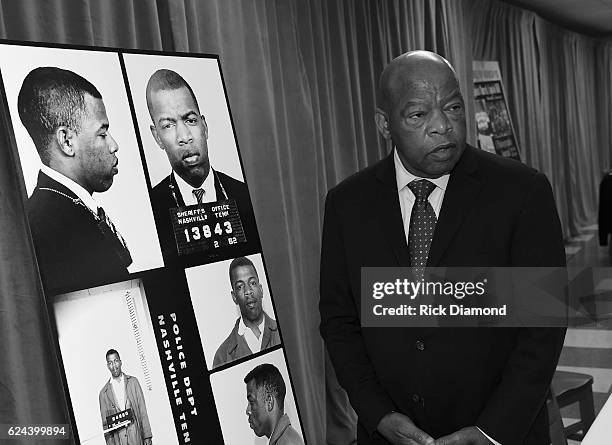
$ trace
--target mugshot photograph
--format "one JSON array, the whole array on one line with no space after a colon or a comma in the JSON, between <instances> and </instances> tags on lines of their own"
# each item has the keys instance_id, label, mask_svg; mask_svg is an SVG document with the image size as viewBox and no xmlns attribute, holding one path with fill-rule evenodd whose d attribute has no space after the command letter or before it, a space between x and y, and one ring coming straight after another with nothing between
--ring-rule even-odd
<instances>
[{"instance_id":1,"label":"mugshot photograph","mask_svg":"<svg viewBox=\"0 0 612 445\"><path fill-rule=\"evenodd\" d=\"M227 132L231 124L216 61L207 59L184 60L168 58L168 65L175 69L157 67L163 66L163 60L154 60L143 55L127 55L125 61L131 85L146 85L146 89L131 87L152 185L151 199L165 263L179 262L187 266L218 260L241 254L253 253L259 250L259 239L249 193L243 178L233 133ZM196 211L197 205L206 208L206 215L198 219ZM201 64L204 71L195 76L194 70L200 69ZM189 73L191 81L178 72Z\"/></svg>"},{"instance_id":2,"label":"mugshot photograph","mask_svg":"<svg viewBox=\"0 0 612 445\"><path fill-rule=\"evenodd\" d=\"M37 260L45 290L52 294L62 291L69 291L124 280L131 273L163 265L151 207L122 76L116 55L92 51L48 50L41 48L20 48L0 45L1 66L27 193L27 212ZM86 63L94 60L104 66L103 72L92 70ZM14 58L17 50L30 56ZM21 62L7 64L8 59Z\"/></svg>"},{"instance_id":3,"label":"mugshot photograph","mask_svg":"<svg viewBox=\"0 0 612 445\"><path fill-rule=\"evenodd\" d=\"M107 445L133 444L138 445L152 445L152 434L143 393L137 378L124 373L122 369L122 363L119 351L110 348L105 355L108 368L111 376L106 384L102 388L99 395L100 412L102 419L102 424L105 431L104 435ZM120 419L127 419L121 423Z\"/></svg>"},{"instance_id":4,"label":"mugshot photograph","mask_svg":"<svg viewBox=\"0 0 612 445\"><path fill-rule=\"evenodd\" d=\"M225 444L269 445L304 445L303 435L284 355L282 350L275 350L232 367L211 374L211 383L223 434Z\"/></svg>"},{"instance_id":5,"label":"mugshot photograph","mask_svg":"<svg viewBox=\"0 0 612 445\"><path fill-rule=\"evenodd\" d=\"M187 269L185 271L193 308L208 366L211 370L218 367L266 350L281 344L280 330L273 309L272 301L261 255L245 256Z\"/></svg>"},{"instance_id":6,"label":"mugshot photograph","mask_svg":"<svg viewBox=\"0 0 612 445\"><path fill-rule=\"evenodd\" d=\"M153 444L178 445L178 441L162 363L159 356L145 289L141 279L131 279L126 281L51 297L52 316L55 323L64 374L79 443L90 445L149 445Z\"/></svg>"}]
</instances>

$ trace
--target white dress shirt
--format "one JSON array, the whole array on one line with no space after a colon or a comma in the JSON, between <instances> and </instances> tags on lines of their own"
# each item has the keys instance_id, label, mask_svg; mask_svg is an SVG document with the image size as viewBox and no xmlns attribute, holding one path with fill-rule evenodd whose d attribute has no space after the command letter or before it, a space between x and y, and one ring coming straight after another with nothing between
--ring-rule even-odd
<instances>
[{"instance_id":1,"label":"white dress shirt","mask_svg":"<svg viewBox=\"0 0 612 445\"><path fill-rule=\"evenodd\" d=\"M439 217L441 206L450 176L450 174L446 174L436 179L424 178L418 177L407 171L400 159L396 148L394 154L395 171L403 223L406 240L408 243L408 236L411 214L413 206L416 200L414 193L406 186L414 180L426 179L431 182L436 186L429 196L428 200L434 210L436 217Z\"/></svg>"},{"instance_id":2,"label":"white dress shirt","mask_svg":"<svg viewBox=\"0 0 612 445\"><path fill-rule=\"evenodd\" d=\"M124 376L123 372L120 377L116 379L111 376L111 383L117 404L120 410L126 410L125 391L125 387Z\"/></svg>"},{"instance_id":3,"label":"white dress shirt","mask_svg":"<svg viewBox=\"0 0 612 445\"><path fill-rule=\"evenodd\" d=\"M418 177L407 171L400 159L396 148L394 150L394 160L396 175L396 179L400 203L402 217L406 241L408 243L409 228L412 209L416 199L414 193L406 186L414 180L425 179L435 184L435 188L428 197L429 202L433 208L437 219L438 218L447 186L450 178L450 174L446 174L436 179L424 178ZM483 431L477 427L494 445L502 445L494 440Z\"/></svg>"},{"instance_id":4,"label":"white dress shirt","mask_svg":"<svg viewBox=\"0 0 612 445\"><path fill-rule=\"evenodd\" d=\"M264 328L265 321L265 317L263 317L262 322L258 326L260 333L259 338L254 334L253 330L246 326L241 316L239 320L238 330L238 334L242 336L246 341L248 346L252 353L260 352L262 343Z\"/></svg>"},{"instance_id":5,"label":"white dress shirt","mask_svg":"<svg viewBox=\"0 0 612 445\"><path fill-rule=\"evenodd\" d=\"M198 203L193 191L196 187L192 186L182 179L178 174L174 173L174 177L178 186L178 188L185 204L186 205L194 205ZM198 188L204 189L204 193L202 201L204 203L213 202L217 201L216 192L214 181L214 176L212 168L209 168L208 174L202 185Z\"/></svg>"},{"instance_id":6,"label":"white dress shirt","mask_svg":"<svg viewBox=\"0 0 612 445\"><path fill-rule=\"evenodd\" d=\"M90 193L80 185L71 179L45 165L41 165L41 171L52 179L63 185L71 191L93 212L97 215L98 205Z\"/></svg>"}]
</instances>

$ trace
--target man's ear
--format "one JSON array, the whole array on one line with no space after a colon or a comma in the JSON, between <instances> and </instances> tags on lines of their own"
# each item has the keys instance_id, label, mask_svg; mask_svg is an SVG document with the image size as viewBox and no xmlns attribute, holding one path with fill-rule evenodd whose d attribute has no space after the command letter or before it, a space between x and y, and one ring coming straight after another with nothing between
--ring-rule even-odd
<instances>
[{"instance_id":1,"label":"man's ear","mask_svg":"<svg viewBox=\"0 0 612 445\"><path fill-rule=\"evenodd\" d=\"M389 125L388 115L385 111L378 107L377 107L375 111L375 122L378 130L381 135L386 139L390 139L391 137Z\"/></svg>"},{"instance_id":2,"label":"man's ear","mask_svg":"<svg viewBox=\"0 0 612 445\"><path fill-rule=\"evenodd\" d=\"M272 394L268 393L267 395L266 393L266 398L265 403L266 401L266 407L269 412L270 412L274 409L275 401L275 400Z\"/></svg>"},{"instance_id":3,"label":"man's ear","mask_svg":"<svg viewBox=\"0 0 612 445\"><path fill-rule=\"evenodd\" d=\"M150 126L150 130L152 135L159 147L163 150L164 148L161 142L161 139L160 139L155 125L151 124Z\"/></svg>"},{"instance_id":4,"label":"man's ear","mask_svg":"<svg viewBox=\"0 0 612 445\"><path fill-rule=\"evenodd\" d=\"M75 156L74 141L76 134L73 130L65 126L61 126L56 129L55 134L55 140L58 146L65 156L71 157Z\"/></svg>"},{"instance_id":5,"label":"man's ear","mask_svg":"<svg viewBox=\"0 0 612 445\"><path fill-rule=\"evenodd\" d=\"M206 121L204 115L200 115L201 118L204 126L205 134L205 138L208 139L208 129Z\"/></svg>"},{"instance_id":6,"label":"man's ear","mask_svg":"<svg viewBox=\"0 0 612 445\"><path fill-rule=\"evenodd\" d=\"M232 289L231 294L232 298L234 303L237 304L238 304L236 298L234 291Z\"/></svg>"}]
</instances>

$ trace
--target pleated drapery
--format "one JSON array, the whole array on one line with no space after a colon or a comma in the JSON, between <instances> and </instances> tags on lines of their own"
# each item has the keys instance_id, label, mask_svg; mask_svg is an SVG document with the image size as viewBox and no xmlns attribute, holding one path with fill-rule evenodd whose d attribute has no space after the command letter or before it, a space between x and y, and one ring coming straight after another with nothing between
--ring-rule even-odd
<instances>
[{"instance_id":1,"label":"pleated drapery","mask_svg":"<svg viewBox=\"0 0 612 445\"><path fill-rule=\"evenodd\" d=\"M379 73L392 58L411 49L430 49L447 57L457 70L467 102L467 115L473 117L472 60L499 60L524 162L543 171L552 181L566 234L575 234L581 225L593 221L600 170L609 166L612 134L611 45L557 28L530 13L493 0L281 0L244 1L234 0L19 0L0 0L0 36L8 39L140 49L219 53L273 293L307 439L310 444L346 444L354 440L354 416L325 361L325 351L318 332L318 272L323 203L326 191L342 179L386 155L390 148L377 134L373 121ZM1 422L58 422L67 418L30 244L23 214L21 179L10 149L0 152L2 262L0 266L0 347L4 360L0 360ZM3 144L8 147L7 122L3 122ZM475 125L468 125L468 140L474 141Z\"/></svg>"},{"instance_id":2,"label":"pleated drapery","mask_svg":"<svg viewBox=\"0 0 612 445\"><path fill-rule=\"evenodd\" d=\"M597 192L603 169L609 168L611 144L610 103L612 86L610 66L612 54L608 43L569 31L547 22L533 13L497 1L475 0L471 5L470 21L472 25L473 60L499 60L503 78L509 97L509 108L515 127L524 162L546 174L552 184L565 235L577 236L581 227L595 222L597 211Z\"/></svg>"}]
</instances>

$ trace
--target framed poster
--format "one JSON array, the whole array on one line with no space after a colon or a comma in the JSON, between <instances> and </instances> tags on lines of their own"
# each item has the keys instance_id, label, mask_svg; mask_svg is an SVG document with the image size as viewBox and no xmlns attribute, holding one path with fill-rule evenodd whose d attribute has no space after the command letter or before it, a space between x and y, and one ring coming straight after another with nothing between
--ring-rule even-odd
<instances>
[{"instance_id":1,"label":"framed poster","mask_svg":"<svg viewBox=\"0 0 612 445\"><path fill-rule=\"evenodd\" d=\"M166 53L0 41L1 106L12 126L12 149L23 179L24 201L68 401L75 442L98 445L127 441L138 444L244 443L245 431L261 443L290 432L299 443L304 441L281 334L282 321L277 317L218 57L214 55ZM225 381L239 388L229 406L220 394ZM226 431L234 420L243 426L239 440ZM248 416L243 409L250 397L254 408ZM249 374L249 383L233 381Z\"/></svg>"},{"instance_id":2,"label":"framed poster","mask_svg":"<svg viewBox=\"0 0 612 445\"><path fill-rule=\"evenodd\" d=\"M475 108L475 115L477 127L477 139L479 148L483 150L520 161L520 151L516 139L516 134L513 127L509 111L498 62L494 61L473 61L473 68Z\"/></svg>"}]
</instances>

